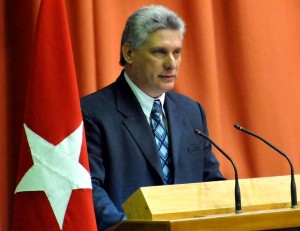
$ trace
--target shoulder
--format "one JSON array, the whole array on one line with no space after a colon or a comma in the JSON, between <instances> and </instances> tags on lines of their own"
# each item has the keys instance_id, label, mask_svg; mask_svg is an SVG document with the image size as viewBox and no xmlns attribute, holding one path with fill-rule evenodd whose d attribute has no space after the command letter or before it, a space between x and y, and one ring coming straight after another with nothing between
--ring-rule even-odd
<instances>
[{"instance_id":1,"label":"shoulder","mask_svg":"<svg viewBox=\"0 0 300 231\"><path fill-rule=\"evenodd\" d=\"M114 84L116 83L113 83L105 87L87 95L83 96L80 100L81 103L88 103L92 101L98 100L105 97L109 96L114 93L113 92Z\"/></svg>"},{"instance_id":2,"label":"shoulder","mask_svg":"<svg viewBox=\"0 0 300 231\"><path fill-rule=\"evenodd\" d=\"M87 95L81 98L80 101L81 108L83 112L96 113L98 113L108 107L110 107L114 104L111 103L114 102L115 97L115 93L114 89L115 83L113 83L97 91Z\"/></svg>"},{"instance_id":3,"label":"shoulder","mask_svg":"<svg viewBox=\"0 0 300 231\"><path fill-rule=\"evenodd\" d=\"M185 95L179 93L173 92L175 91L171 91L167 93L166 94L166 99L171 102L178 107L184 107L185 109L190 108L198 108L199 110L199 106L202 110L202 107L200 103L193 99Z\"/></svg>"},{"instance_id":4,"label":"shoulder","mask_svg":"<svg viewBox=\"0 0 300 231\"><path fill-rule=\"evenodd\" d=\"M104 105L113 101L115 101L114 100L116 96L116 90L117 88L121 89L125 87L124 86L125 79L123 76L123 72L121 72L121 73L114 83L112 83L103 88L96 91L81 98L80 101L82 107L88 107L92 105L96 105L99 106Z\"/></svg>"},{"instance_id":5,"label":"shoulder","mask_svg":"<svg viewBox=\"0 0 300 231\"><path fill-rule=\"evenodd\" d=\"M205 110L201 104L195 100L185 95L171 91L166 94L166 104L168 104L167 108L168 108L172 111L177 111L175 112L182 115L182 117L187 117L191 119L202 117L205 121L206 114Z\"/></svg>"}]
</instances>

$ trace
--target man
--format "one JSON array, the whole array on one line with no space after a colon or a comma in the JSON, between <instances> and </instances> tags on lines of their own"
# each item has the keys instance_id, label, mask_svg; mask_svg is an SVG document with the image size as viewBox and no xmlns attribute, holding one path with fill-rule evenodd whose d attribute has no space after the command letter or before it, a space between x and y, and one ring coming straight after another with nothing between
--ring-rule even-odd
<instances>
[{"instance_id":1,"label":"man","mask_svg":"<svg viewBox=\"0 0 300 231\"><path fill-rule=\"evenodd\" d=\"M126 218L122 209L122 203L140 187L167 184L176 184L220 180L224 179L219 170L219 164L211 150L211 145L193 132L196 128L208 134L205 113L201 105L185 96L172 92L179 69L181 58L181 51L185 26L182 20L173 12L161 6L148 6L140 9L129 17L124 30L121 43L121 55L120 64L125 67L116 82L82 99L81 102L86 132L92 181L95 212L99 230L103 230L116 224Z\"/></svg>"}]
</instances>

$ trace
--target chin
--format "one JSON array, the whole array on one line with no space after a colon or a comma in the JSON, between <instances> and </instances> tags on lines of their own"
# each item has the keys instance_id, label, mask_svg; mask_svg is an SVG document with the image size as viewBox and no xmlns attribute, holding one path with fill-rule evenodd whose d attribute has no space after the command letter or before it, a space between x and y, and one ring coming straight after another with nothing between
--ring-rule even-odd
<instances>
[{"instance_id":1,"label":"chin","mask_svg":"<svg viewBox=\"0 0 300 231\"><path fill-rule=\"evenodd\" d=\"M169 91L173 89L175 84L174 83L174 82L166 84L163 86L163 88L165 91Z\"/></svg>"}]
</instances>

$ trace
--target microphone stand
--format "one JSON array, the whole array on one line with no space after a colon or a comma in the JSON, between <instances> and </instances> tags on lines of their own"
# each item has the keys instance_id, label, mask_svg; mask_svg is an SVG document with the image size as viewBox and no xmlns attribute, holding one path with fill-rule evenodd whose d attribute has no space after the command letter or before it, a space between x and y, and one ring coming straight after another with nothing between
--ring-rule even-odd
<instances>
[{"instance_id":1,"label":"microphone stand","mask_svg":"<svg viewBox=\"0 0 300 231\"><path fill-rule=\"evenodd\" d=\"M200 131L198 130L193 131L198 135L206 139L218 149L231 163L234 169L235 175L235 210L237 214L242 213L241 204L241 199L239 183L238 178L238 172L235 164L230 156L229 156L215 143L207 136Z\"/></svg>"},{"instance_id":2,"label":"microphone stand","mask_svg":"<svg viewBox=\"0 0 300 231\"><path fill-rule=\"evenodd\" d=\"M295 180L294 173L294 169L291 161L289 157L284 153L276 147L269 142L263 138L255 134L244 128L239 125L235 124L234 127L235 128L238 130L245 132L245 133L255 137L262 141L275 150L287 159L289 163L291 171L291 208L298 208L297 199L297 193Z\"/></svg>"}]
</instances>

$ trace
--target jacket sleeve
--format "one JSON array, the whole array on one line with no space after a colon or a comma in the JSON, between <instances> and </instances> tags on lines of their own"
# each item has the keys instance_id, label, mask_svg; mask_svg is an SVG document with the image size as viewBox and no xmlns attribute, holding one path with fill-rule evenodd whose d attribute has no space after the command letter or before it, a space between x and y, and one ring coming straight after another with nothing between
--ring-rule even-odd
<instances>
[{"instance_id":1,"label":"jacket sleeve","mask_svg":"<svg viewBox=\"0 0 300 231\"><path fill-rule=\"evenodd\" d=\"M93 191L93 197L94 207L98 229L100 231L104 230L120 222L126 218L125 214L117 209L116 207L109 197L107 193L103 187L105 178L105 168L103 164L103 157L105 148L103 146L100 128L95 123L93 120L85 110L82 106L82 112L86 135L91 176Z\"/></svg>"}]
</instances>

